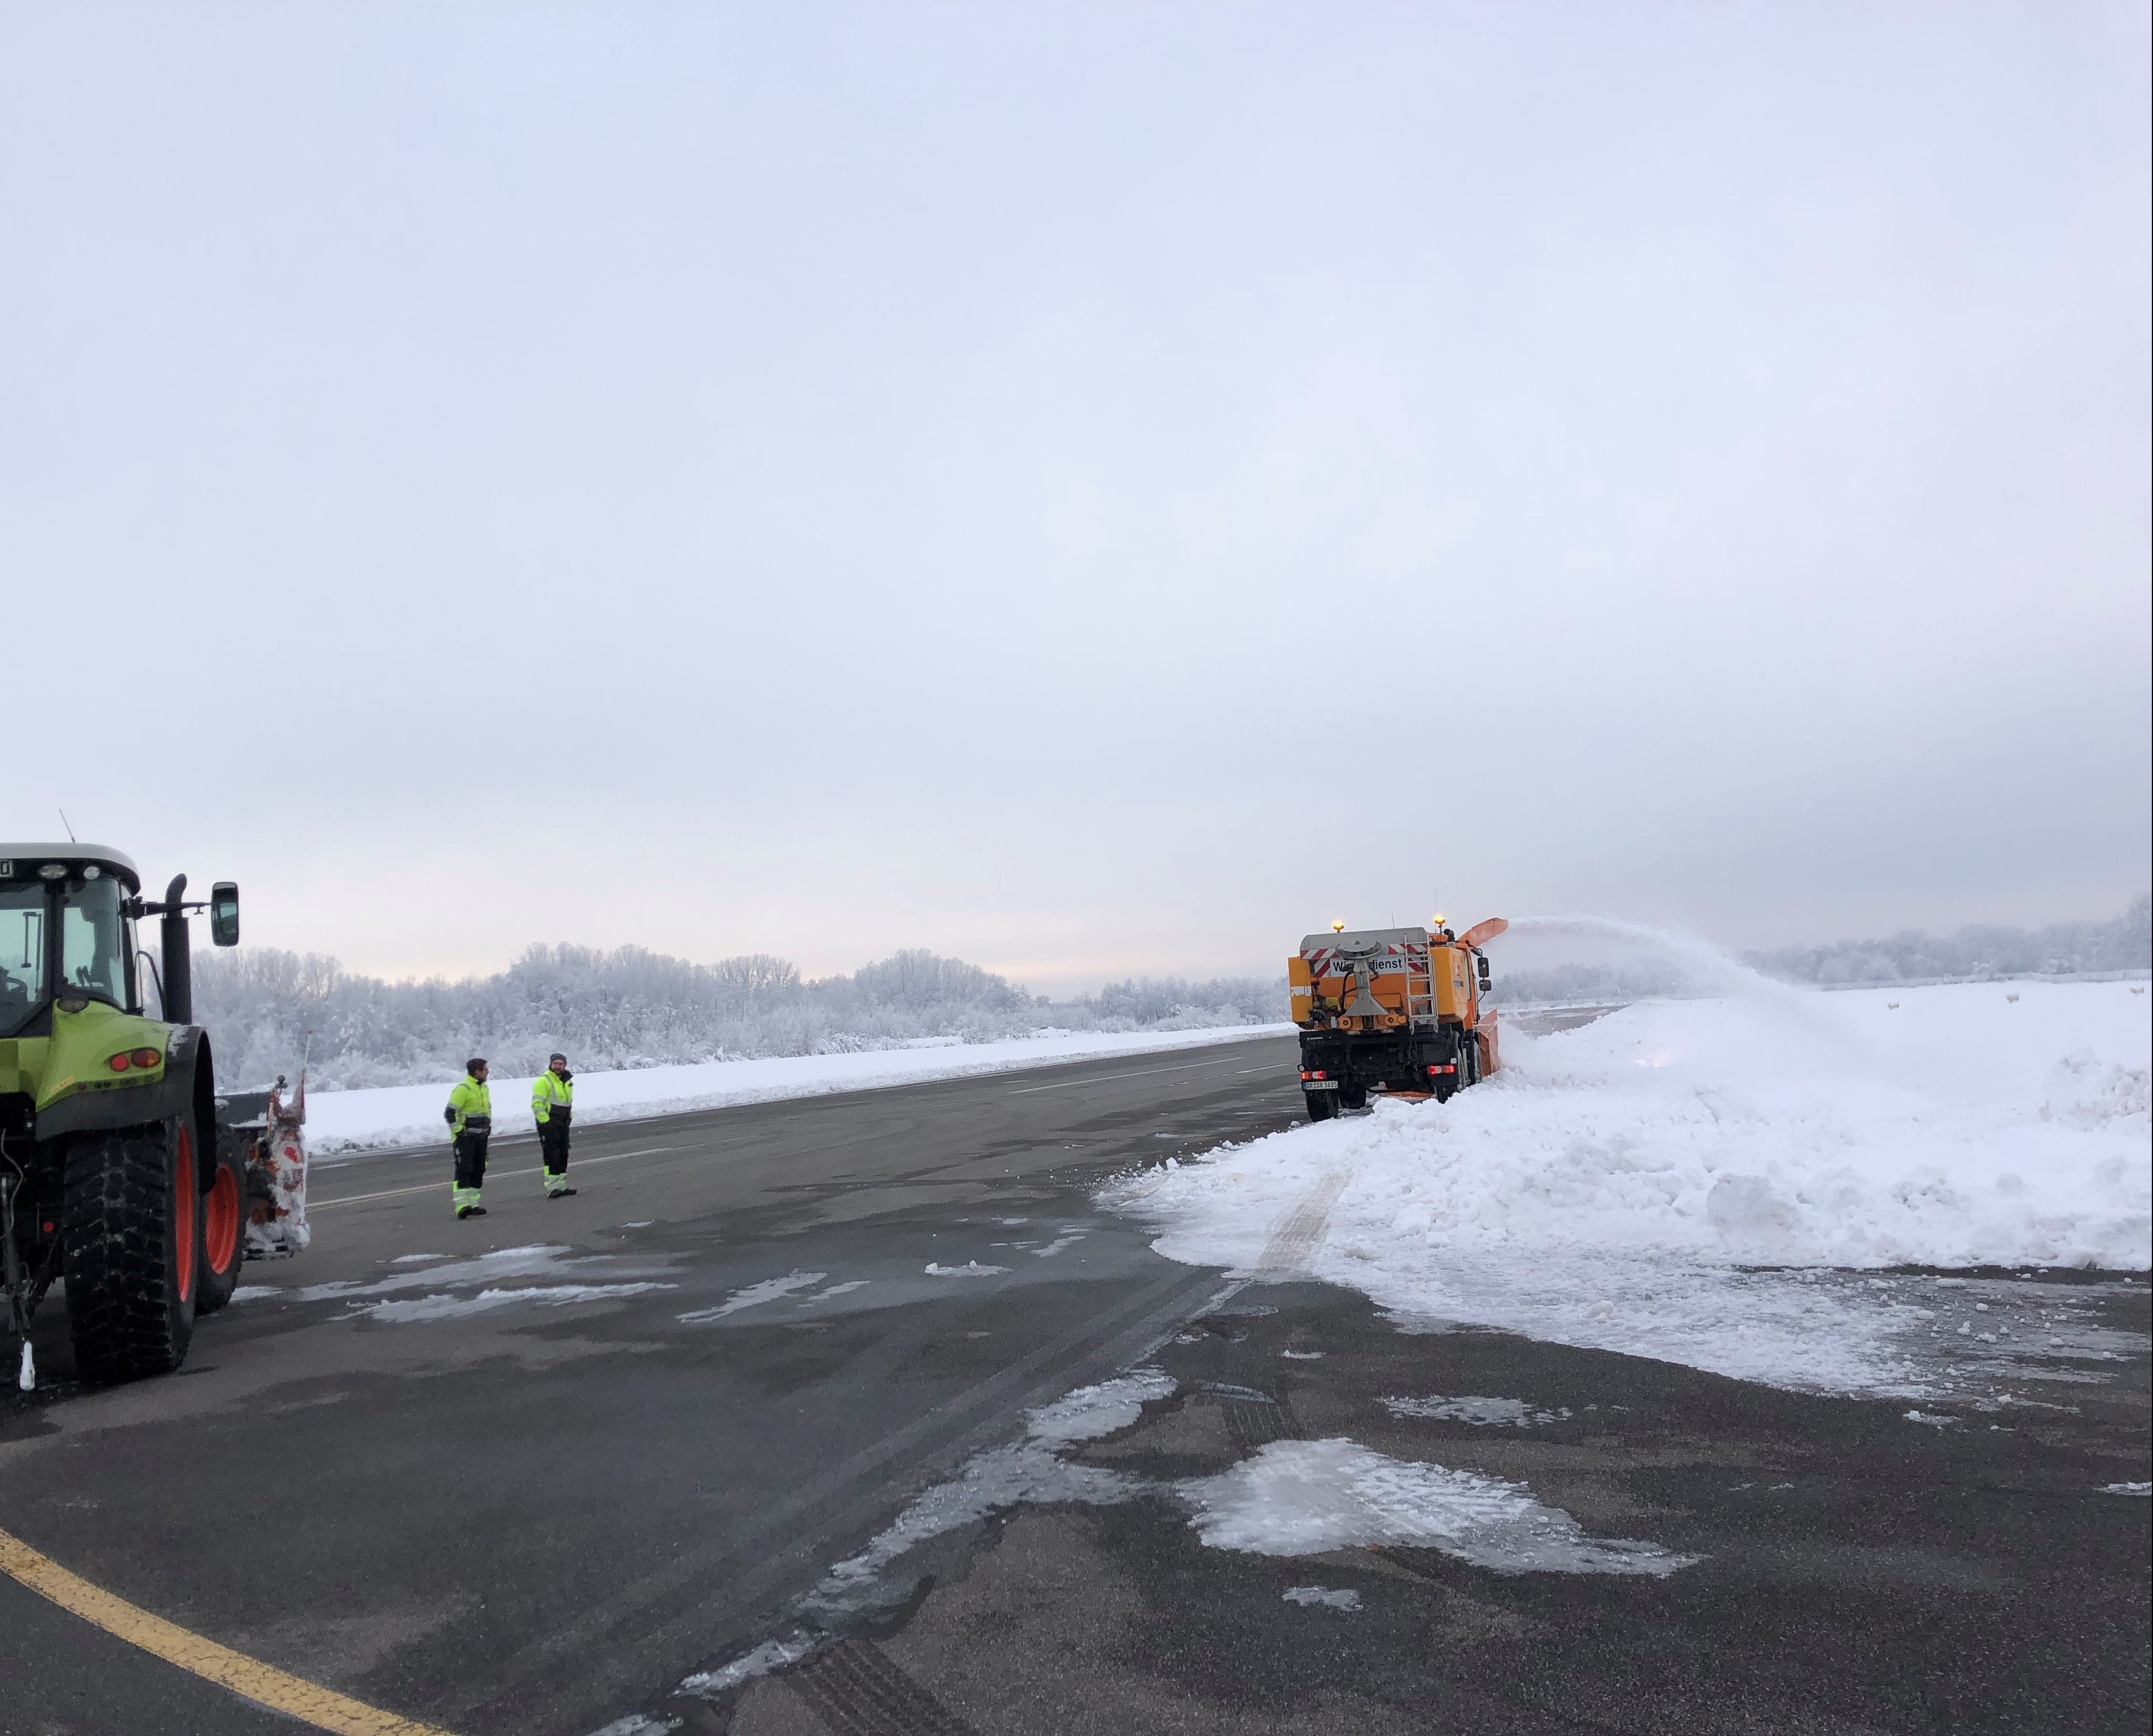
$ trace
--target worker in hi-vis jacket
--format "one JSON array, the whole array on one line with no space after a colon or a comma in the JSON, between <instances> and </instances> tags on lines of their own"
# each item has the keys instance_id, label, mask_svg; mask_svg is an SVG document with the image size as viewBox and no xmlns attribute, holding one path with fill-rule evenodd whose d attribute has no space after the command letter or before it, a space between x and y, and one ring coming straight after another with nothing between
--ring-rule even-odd
<instances>
[{"instance_id":1,"label":"worker in hi-vis jacket","mask_svg":"<svg viewBox=\"0 0 2153 1736\"><path fill-rule=\"evenodd\" d=\"M577 1189L568 1184L567 1176L573 1087L565 1055L557 1052L550 1056L549 1067L534 1080L532 1096L532 1113L541 1142L543 1183L547 1198L552 1199L575 1195Z\"/></svg>"},{"instance_id":2,"label":"worker in hi-vis jacket","mask_svg":"<svg viewBox=\"0 0 2153 1736\"><path fill-rule=\"evenodd\" d=\"M491 1102L486 1060L475 1057L466 1062L466 1077L453 1087L444 1114L450 1132L454 1157L452 1199L456 1219L462 1219L486 1213L481 1201L491 1128Z\"/></svg>"}]
</instances>

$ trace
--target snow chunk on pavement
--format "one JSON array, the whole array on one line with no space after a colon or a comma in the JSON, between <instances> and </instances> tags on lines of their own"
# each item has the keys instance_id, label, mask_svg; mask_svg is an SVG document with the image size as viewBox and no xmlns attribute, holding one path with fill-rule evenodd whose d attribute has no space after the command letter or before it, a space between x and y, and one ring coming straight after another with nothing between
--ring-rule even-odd
<instances>
[{"instance_id":1,"label":"snow chunk on pavement","mask_svg":"<svg viewBox=\"0 0 2153 1736\"><path fill-rule=\"evenodd\" d=\"M1423 1418L1462 1422L1477 1426L1506 1425L1525 1427L1568 1419L1571 1413L1568 1408L1541 1409L1519 1400L1504 1397L1431 1397L1423 1398L1387 1397L1380 1401L1392 1416Z\"/></svg>"},{"instance_id":2,"label":"snow chunk on pavement","mask_svg":"<svg viewBox=\"0 0 2153 1736\"><path fill-rule=\"evenodd\" d=\"M634 1282L629 1283L491 1289L466 1296L446 1294L356 1305L353 1313L390 1324L461 1318L517 1306L560 1306L574 1303L612 1300L676 1286L669 1283Z\"/></svg>"},{"instance_id":3,"label":"snow chunk on pavement","mask_svg":"<svg viewBox=\"0 0 2153 1736\"><path fill-rule=\"evenodd\" d=\"M1473 1564L1504 1573L1550 1571L1665 1576L1699 1560L1640 1541L1588 1538L1570 1515L1539 1503L1522 1486L1474 1473L1388 1458L1349 1439L1270 1441L1254 1456L1219 1475L1182 1484L1179 1490L1199 1510L1192 1523L1207 1545L1285 1557L1382 1545L1433 1547Z\"/></svg>"},{"instance_id":4,"label":"snow chunk on pavement","mask_svg":"<svg viewBox=\"0 0 2153 1736\"><path fill-rule=\"evenodd\" d=\"M924 1269L926 1275L934 1275L986 1276L1006 1273L1010 1268L996 1265L984 1265L974 1259L963 1266L947 1266L931 1261Z\"/></svg>"},{"instance_id":5,"label":"snow chunk on pavement","mask_svg":"<svg viewBox=\"0 0 2153 1736\"><path fill-rule=\"evenodd\" d=\"M853 1608L878 1601L879 1578L889 1564L918 1544L1023 1503L1116 1504L1143 1491L1145 1484L1113 1470L1069 1464L1046 1441L1031 1439L975 1454L954 1479L929 1489L909 1504L893 1524L873 1539L863 1550L832 1568L808 1598L809 1605L825 1610Z\"/></svg>"},{"instance_id":6,"label":"snow chunk on pavement","mask_svg":"<svg viewBox=\"0 0 2153 1736\"><path fill-rule=\"evenodd\" d=\"M2153 1494L2153 1483L2143 1482L2124 1482L2104 1486L2102 1492L2115 1494L2140 1496Z\"/></svg>"},{"instance_id":7,"label":"snow chunk on pavement","mask_svg":"<svg viewBox=\"0 0 2153 1736\"><path fill-rule=\"evenodd\" d=\"M1287 1588L1282 1595L1285 1601L1306 1606L1324 1606L1346 1611L1358 1611L1362 1606L1361 1595L1354 1590L1305 1586Z\"/></svg>"},{"instance_id":8,"label":"snow chunk on pavement","mask_svg":"<svg viewBox=\"0 0 2153 1736\"><path fill-rule=\"evenodd\" d=\"M1104 1437L1136 1423L1146 1402L1170 1397L1178 1387L1173 1377L1157 1370L1145 1369L1092 1386L1080 1388L1031 1413L1028 1430L1033 1439L1062 1445Z\"/></svg>"},{"instance_id":9,"label":"snow chunk on pavement","mask_svg":"<svg viewBox=\"0 0 2153 1736\"><path fill-rule=\"evenodd\" d=\"M712 1698L753 1678L779 1670L807 1657L815 1648L816 1640L803 1634L791 1640L767 1640L719 1669L692 1674L679 1683L679 1692Z\"/></svg>"},{"instance_id":10,"label":"snow chunk on pavement","mask_svg":"<svg viewBox=\"0 0 2153 1736\"><path fill-rule=\"evenodd\" d=\"M685 1324L708 1324L821 1283L829 1275L821 1271L809 1272L797 1270L786 1276L767 1280L733 1292L725 1302L708 1308L682 1313L676 1317Z\"/></svg>"}]
</instances>

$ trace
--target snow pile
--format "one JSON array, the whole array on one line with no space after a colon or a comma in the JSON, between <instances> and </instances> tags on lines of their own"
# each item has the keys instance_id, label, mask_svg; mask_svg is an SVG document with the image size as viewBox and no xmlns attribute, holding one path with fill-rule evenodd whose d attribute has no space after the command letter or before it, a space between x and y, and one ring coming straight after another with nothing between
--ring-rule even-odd
<instances>
[{"instance_id":1,"label":"snow pile","mask_svg":"<svg viewBox=\"0 0 2153 1736\"><path fill-rule=\"evenodd\" d=\"M1522 1486L1472 1472L1390 1458L1348 1439L1276 1440L1218 1476L1181 1484L1178 1492L1198 1509L1193 1524L1209 1545L1275 1555L1301 1555L1351 1547L1395 1545L1432 1547L1500 1574L1543 1571L1664 1576L1695 1563L1696 1557L1677 1555L1646 1542L1589 1538L1570 1515L1538 1502Z\"/></svg>"},{"instance_id":2,"label":"snow pile","mask_svg":"<svg viewBox=\"0 0 2153 1736\"><path fill-rule=\"evenodd\" d=\"M1239 1026L1167 1032L1071 1033L990 1042L747 1061L716 1061L577 1074L575 1113L579 1125L863 1089L1009 1072L1081 1059L1148 1055L1288 1031L1292 1026ZM314 1093L308 1097L307 1135L310 1151L317 1155L446 1141L441 1114L449 1086L430 1084ZM496 1137L531 1133L530 1079L496 1077L491 1082Z\"/></svg>"},{"instance_id":3,"label":"snow pile","mask_svg":"<svg viewBox=\"0 0 2153 1736\"><path fill-rule=\"evenodd\" d=\"M1818 995L1769 989L1735 999L1644 1005L1538 1041L1506 1032L1504 1072L1445 1104L1379 1102L1372 1116L1295 1129L1120 1190L1170 1226L1163 1252L1253 1267L1277 1221L1322 1174L1348 1173L1352 1182L1331 1214L1327 1255L1387 1263L1396 1246L1681 1252L1754 1264L2076 1264L2139 1269L2148 1265L2148 999L2120 984L2025 985L2014 1002L1988 985Z\"/></svg>"},{"instance_id":4,"label":"snow pile","mask_svg":"<svg viewBox=\"0 0 2153 1736\"><path fill-rule=\"evenodd\" d=\"M1720 999L1641 1005L1538 1041L1505 1031L1505 1072L1446 1104L1377 1102L1372 1115L1302 1128L1114 1184L1106 1197L1160 1225L1159 1251L1178 1260L1257 1270L1290 1239L1300 1268L1359 1289L1404 1315L1490 1325L1805 1387L1922 1392L1903 1342L1928 1317L1904 1298L1855 1310L1842 1287L1740 1270L1744 1266L2074 1265L2144 1270L2149 1264L2148 997L2125 982L1815 993L1745 976Z\"/></svg>"}]
</instances>

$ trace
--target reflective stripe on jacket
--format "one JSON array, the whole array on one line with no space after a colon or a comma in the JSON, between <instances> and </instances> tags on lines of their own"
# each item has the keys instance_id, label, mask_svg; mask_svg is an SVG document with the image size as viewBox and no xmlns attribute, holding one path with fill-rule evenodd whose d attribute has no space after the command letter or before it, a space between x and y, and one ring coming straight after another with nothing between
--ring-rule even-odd
<instances>
[{"instance_id":1,"label":"reflective stripe on jacket","mask_svg":"<svg viewBox=\"0 0 2153 1736\"><path fill-rule=\"evenodd\" d=\"M532 1102L534 1121L542 1126L547 1122L553 1108L557 1107L563 1112L572 1112L573 1080L562 1080L549 1067L538 1075L532 1086Z\"/></svg>"},{"instance_id":2,"label":"reflective stripe on jacket","mask_svg":"<svg viewBox=\"0 0 2153 1736\"><path fill-rule=\"evenodd\" d=\"M490 1089L486 1083L467 1077L457 1082L450 1093L448 1106L454 1117L450 1125L452 1139L466 1132L467 1123L476 1117L479 1123L474 1132L490 1131L491 1114Z\"/></svg>"}]
</instances>

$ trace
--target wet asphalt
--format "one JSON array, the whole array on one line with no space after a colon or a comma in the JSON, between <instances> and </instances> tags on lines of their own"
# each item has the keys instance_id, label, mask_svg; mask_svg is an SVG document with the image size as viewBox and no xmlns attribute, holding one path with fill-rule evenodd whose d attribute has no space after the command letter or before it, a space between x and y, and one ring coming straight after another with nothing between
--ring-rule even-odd
<instances>
[{"instance_id":1,"label":"wet asphalt","mask_svg":"<svg viewBox=\"0 0 2153 1736\"><path fill-rule=\"evenodd\" d=\"M1467 1329L1402 1331L1357 1295L1300 1281L1242 1284L1153 1255L1143 1231L1089 1204L1103 1176L1298 1121L1290 1040L1265 1041L580 1131L574 1201L539 1200L530 1144L498 1148L486 1220L450 1222L442 1153L377 1156L317 1172L317 1246L301 1260L247 1269L253 1293L202 1328L181 1375L102 1392L74 1387L57 1313L39 1323L44 1390L0 1412L0 1525L91 1581L255 1657L453 1731L578 1736L638 1713L690 1736L990 1736L998 1732L2069 1732L2140 1729L2147 1716L2147 1500L2102 1491L2147 1476L2147 1289L2115 1277L2059 1274L2131 1351L2098 1382L2062 1363L2017 1383L2018 1408L1929 1406L1789 1394L1650 1360ZM1173 1497L1025 1504L923 1542L797 1664L706 1697L675 1692L684 1678L802 1631L802 1594L971 1455L1017 1437L1025 1410L1143 1358L1175 1382L1131 1427L1064 1455L1164 1492L1290 1441L1332 1438L1516 1482L1585 1528L1696 1558L1666 1577L1500 1572L1417 1547L1279 1558L1208 1547ZM295 1726L122 1645L0 1578L0 1733L290 1732ZM1386 1396L1504 1394L1546 1413L1529 1428L1393 1415ZM1309 1587L1356 1595L1357 1610L1286 1599Z\"/></svg>"},{"instance_id":2,"label":"wet asphalt","mask_svg":"<svg viewBox=\"0 0 2153 1736\"><path fill-rule=\"evenodd\" d=\"M664 1697L684 1675L727 1655L777 1605L889 1519L908 1494L1011 1429L1024 1409L1111 1371L1204 1306L1219 1275L1159 1260L1137 1227L1095 1212L1087 1192L1104 1174L1290 1123L1299 1112L1292 1041L1276 1038L578 1130L572 1200L541 1198L533 1140L496 1146L483 1219L452 1219L444 1151L384 1155L317 1168L312 1250L296 1260L248 1265L240 1300L201 1326L179 1375L99 1392L75 1385L59 1306L38 1321L38 1393L0 1409L0 1525L92 1582L229 1647L370 1703L467 1733L583 1733ZM0 1577L0 1732L99 1736L293 1728L86 1626ZM691 1323L743 1291L813 1271L814 1285ZM430 1317L428 1309L524 1289L557 1294Z\"/></svg>"}]
</instances>

